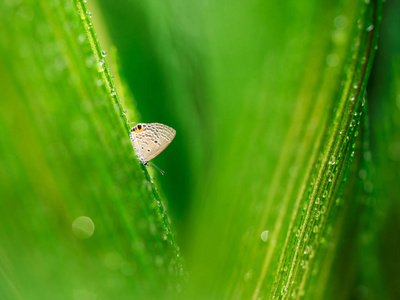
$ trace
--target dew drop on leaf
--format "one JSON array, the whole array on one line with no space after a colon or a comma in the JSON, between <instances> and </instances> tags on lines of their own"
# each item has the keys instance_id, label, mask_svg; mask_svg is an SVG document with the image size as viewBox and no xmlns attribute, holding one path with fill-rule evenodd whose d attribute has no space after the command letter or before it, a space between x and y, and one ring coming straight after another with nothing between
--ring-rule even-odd
<instances>
[{"instance_id":1,"label":"dew drop on leaf","mask_svg":"<svg viewBox=\"0 0 400 300\"><path fill-rule=\"evenodd\" d=\"M263 242L267 242L269 234L269 231L263 231L261 234L261 239Z\"/></svg>"},{"instance_id":2,"label":"dew drop on leaf","mask_svg":"<svg viewBox=\"0 0 400 300\"><path fill-rule=\"evenodd\" d=\"M72 225L72 229L73 233L77 238L82 239L87 239L91 237L93 235L95 228L93 221L88 217L84 216L80 216L73 221Z\"/></svg>"}]
</instances>

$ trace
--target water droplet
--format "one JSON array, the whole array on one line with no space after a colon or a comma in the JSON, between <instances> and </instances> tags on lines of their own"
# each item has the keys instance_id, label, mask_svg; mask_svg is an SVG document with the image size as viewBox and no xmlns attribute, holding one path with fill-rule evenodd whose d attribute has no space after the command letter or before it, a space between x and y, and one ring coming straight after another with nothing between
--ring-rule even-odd
<instances>
[{"instance_id":1,"label":"water droplet","mask_svg":"<svg viewBox=\"0 0 400 300\"><path fill-rule=\"evenodd\" d=\"M119 269L120 268L123 261L122 257L117 253L116 252L113 252L106 254L104 258L104 264L106 267L107 268L113 271L115 271Z\"/></svg>"},{"instance_id":2,"label":"water droplet","mask_svg":"<svg viewBox=\"0 0 400 300\"><path fill-rule=\"evenodd\" d=\"M111 95L114 96L116 95L115 89L111 89Z\"/></svg>"},{"instance_id":3,"label":"water droplet","mask_svg":"<svg viewBox=\"0 0 400 300\"><path fill-rule=\"evenodd\" d=\"M325 190L323 194L323 198L326 198L328 195L328 190Z\"/></svg>"},{"instance_id":4,"label":"water droplet","mask_svg":"<svg viewBox=\"0 0 400 300\"><path fill-rule=\"evenodd\" d=\"M320 203L320 198L318 197L315 202L316 205L319 205Z\"/></svg>"},{"instance_id":5,"label":"water droplet","mask_svg":"<svg viewBox=\"0 0 400 300\"><path fill-rule=\"evenodd\" d=\"M326 59L326 62L328 66L333 67L337 66L339 62L339 56L336 54L329 54Z\"/></svg>"},{"instance_id":6,"label":"water droplet","mask_svg":"<svg viewBox=\"0 0 400 300\"><path fill-rule=\"evenodd\" d=\"M302 268L305 269L307 268L308 264L308 262L307 261L303 261Z\"/></svg>"},{"instance_id":7,"label":"water droplet","mask_svg":"<svg viewBox=\"0 0 400 300\"><path fill-rule=\"evenodd\" d=\"M285 295L287 292L287 287L285 286L281 292L281 295Z\"/></svg>"},{"instance_id":8,"label":"water droplet","mask_svg":"<svg viewBox=\"0 0 400 300\"><path fill-rule=\"evenodd\" d=\"M249 270L248 272L244 274L244 279L246 282L250 280L252 278L252 274L253 274L252 270Z\"/></svg>"},{"instance_id":9,"label":"water droplet","mask_svg":"<svg viewBox=\"0 0 400 300\"><path fill-rule=\"evenodd\" d=\"M342 30L338 28L339 29L334 30L331 35L331 38L333 42L339 45L344 43L346 40L346 36L345 31Z\"/></svg>"},{"instance_id":10,"label":"water droplet","mask_svg":"<svg viewBox=\"0 0 400 300\"><path fill-rule=\"evenodd\" d=\"M103 59L99 61L100 68L101 67L103 67L105 62Z\"/></svg>"},{"instance_id":11,"label":"water droplet","mask_svg":"<svg viewBox=\"0 0 400 300\"><path fill-rule=\"evenodd\" d=\"M372 159L372 155L370 151L366 151L364 154L364 159L368 161L370 161Z\"/></svg>"},{"instance_id":12,"label":"water droplet","mask_svg":"<svg viewBox=\"0 0 400 300\"><path fill-rule=\"evenodd\" d=\"M90 68L94 66L96 61L96 60L95 56L91 55L92 56L87 57L85 61L85 64L87 68Z\"/></svg>"},{"instance_id":13,"label":"water droplet","mask_svg":"<svg viewBox=\"0 0 400 300\"><path fill-rule=\"evenodd\" d=\"M367 286L362 285L358 285L354 290L353 294L355 299L366 299L373 298L373 296L374 294L369 293L369 290Z\"/></svg>"},{"instance_id":14,"label":"water droplet","mask_svg":"<svg viewBox=\"0 0 400 300\"><path fill-rule=\"evenodd\" d=\"M357 25L358 29L362 29L363 24L362 23L361 19L358 19L357 21ZM355 43L358 45L358 42Z\"/></svg>"},{"instance_id":15,"label":"water droplet","mask_svg":"<svg viewBox=\"0 0 400 300\"><path fill-rule=\"evenodd\" d=\"M373 189L373 184L370 182L368 181L364 183L364 189L367 193L371 193Z\"/></svg>"},{"instance_id":16,"label":"water droplet","mask_svg":"<svg viewBox=\"0 0 400 300\"><path fill-rule=\"evenodd\" d=\"M350 101L354 101L355 99L354 95L353 97L350 98Z\"/></svg>"},{"instance_id":17,"label":"water droplet","mask_svg":"<svg viewBox=\"0 0 400 300\"><path fill-rule=\"evenodd\" d=\"M105 50L102 50L101 53L102 57L106 57L107 53Z\"/></svg>"},{"instance_id":18,"label":"water droplet","mask_svg":"<svg viewBox=\"0 0 400 300\"><path fill-rule=\"evenodd\" d=\"M267 242L269 234L269 231L263 231L261 234L261 238L263 242Z\"/></svg>"},{"instance_id":19,"label":"water droplet","mask_svg":"<svg viewBox=\"0 0 400 300\"><path fill-rule=\"evenodd\" d=\"M334 24L337 29L345 29L348 25L348 21L347 17L343 15L341 15L337 16L334 20Z\"/></svg>"},{"instance_id":20,"label":"water droplet","mask_svg":"<svg viewBox=\"0 0 400 300\"><path fill-rule=\"evenodd\" d=\"M362 168L359 172L359 176L361 179L365 179L367 176L367 171L363 169Z\"/></svg>"},{"instance_id":21,"label":"water droplet","mask_svg":"<svg viewBox=\"0 0 400 300\"><path fill-rule=\"evenodd\" d=\"M363 64L367 63L366 62L366 58L367 57L363 56L361 62Z\"/></svg>"},{"instance_id":22,"label":"water droplet","mask_svg":"<svg viewBox=\"0 0 400 300\"><path fill-rule=\"evenodd\" d=\"M374 29L374 25L372 23L367 29L368 32L372 31Z\"/></svg>"},{"instance_id":23,"label":"water droplet","mask_svg":"<svg viewBox=\"0 0 400 300\"><path fill-rule=\"evenodd\" d=\"M93 221L88 217L84 216L80 216L73 221L72 226L72 230L75 236L80 239L87 239L89 238L93 235L95 228Z\"/></svg>"},{"instance_id":24,"label":"water droplet","mask_svg":"<svg viewBox=\"0 0 400 300\"><path fill-rule=\"evenodd\" d=\"M353 89L354 87L354 89L358 89L358 85L354 85Z\"/></svg>"},{"instance_id":25,"label":"water droplet","mask_svg":"<svg viewBox=\"0 0 400 300\"><path fill-rule=\"evenodd\" d=\"M83 43L86 39L86 35L84 34L80 34L78 37L78 41L79 43Z\"/></svg>"}]
</instances>

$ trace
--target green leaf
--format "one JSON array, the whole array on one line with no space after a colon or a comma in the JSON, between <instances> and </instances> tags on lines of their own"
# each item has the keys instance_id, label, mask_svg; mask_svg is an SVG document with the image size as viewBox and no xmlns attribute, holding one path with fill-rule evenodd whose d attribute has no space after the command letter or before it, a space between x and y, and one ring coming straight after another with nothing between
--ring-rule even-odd
<instances>
[{"instance_id":1,"label":"green leaf","mask_svg":"<svg viewBox=\"0 0 400 300\"><path fill-rule=\"evenodd\" d=\"M399 226L398 146L399 40L398 5L389 1L383 14L381 0L299 1L178 1L89 1L90 14L84 0L58 2L5 0L0 6L0 69L3 98L0 113L0 298L11 299L49 298L84 299L134 298L229 299L305 298L309 299L398 298L399 241L396 237ZM131 122L162 122L178 130L174 142L157 159L167 174L155 182L135 157L129 141L128 115ZM382 42L375 62L382 13ZM189 277L187 282L181 256L186 260Z\"/></svg>"},{"instance_id":2,"label":"green leaf","mask_svg":"<svg viewBox=\"0 0 400 300\"><path fill-rule=\"evenodd\" d=\"M175 242L165 210L151 177L135 158L129 138L129 127L108 68L93 28L90 16L83 1L72 2L46 1L5 1L0 4L1 33L0 42L1 89L3 93L0 116L1 140L0 204L1 274L1 299L78 299L111 298L114 294L125 298L132 294L156 296L166 289L174 290L182 270L179 249Z\"/></svg>"}]
</instances>

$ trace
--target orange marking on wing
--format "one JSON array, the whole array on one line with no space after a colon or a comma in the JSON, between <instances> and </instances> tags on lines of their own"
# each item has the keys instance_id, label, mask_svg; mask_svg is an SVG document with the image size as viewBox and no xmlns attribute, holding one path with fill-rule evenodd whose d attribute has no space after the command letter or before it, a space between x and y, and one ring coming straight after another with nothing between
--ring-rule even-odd
<instances>
[{"instance_id":1,"label":"orange marking on wing","mask_svg":"<svg viewBox=\"0 0 400 300\"><path fill-rule=\"evenodd\" d=\"M142 126L140 129L136 128L136 130L132 131L135 133L139 133L143 131L144 129Z\"/></svg>"}]
</instances>

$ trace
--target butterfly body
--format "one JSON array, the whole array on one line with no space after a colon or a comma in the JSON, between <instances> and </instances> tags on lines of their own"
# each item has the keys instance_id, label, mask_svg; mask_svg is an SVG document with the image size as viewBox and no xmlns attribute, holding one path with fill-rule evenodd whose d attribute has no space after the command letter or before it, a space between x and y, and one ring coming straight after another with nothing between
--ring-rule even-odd
<instances>
[{"instance_id":1,"label":"butterfly body","mask_svg":"<svg viewBox=\"0 0 400 300\"><path fill-rule=\"evenodd\" d=\"M176 135L176 131L172 128L166 125L159 123L139 123L131 129L130 137L132 145L134 149L136 155L140 162L147 166L149 160L153 159L158 155L169 145Z\"/></svg>"}]
</instances>

